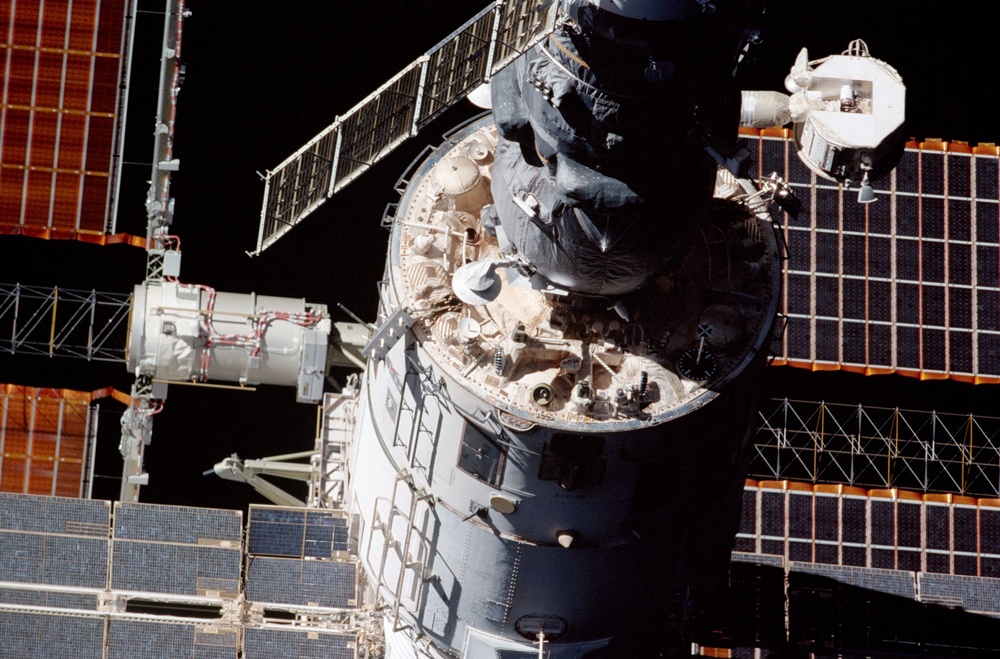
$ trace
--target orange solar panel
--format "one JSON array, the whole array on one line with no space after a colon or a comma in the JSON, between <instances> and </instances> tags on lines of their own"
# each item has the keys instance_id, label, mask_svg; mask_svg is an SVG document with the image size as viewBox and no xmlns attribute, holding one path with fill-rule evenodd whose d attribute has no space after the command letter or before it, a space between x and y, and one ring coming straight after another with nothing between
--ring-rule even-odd
<instances>
[{"instance_id":1,"label":"orange solar panel","mask_svg":"<svg viewBox=\"0 0 1000 659\"><path fill-rule=\"evenodd\" d=\"M0 491L74 497L82 496L87 476L92 424L91 402L96 399L115 394L111 389L89 392L33 388L14 385L0 385Z\"/></svg>"},{"instance_id":2,"label":"orange solar panel","mask_svg":"<svg viewBox=\"0 0 1000 659\"><path fill-rule=\"evenodd\" d=\"M81 0L40 3L21 0L0 0L0 69L3 83L0 99L0 233L98 241L113 228L109 212L119 165L114 157L121 134L120 97L126 42L126 0Z\"/></svg>"}]
</instances>

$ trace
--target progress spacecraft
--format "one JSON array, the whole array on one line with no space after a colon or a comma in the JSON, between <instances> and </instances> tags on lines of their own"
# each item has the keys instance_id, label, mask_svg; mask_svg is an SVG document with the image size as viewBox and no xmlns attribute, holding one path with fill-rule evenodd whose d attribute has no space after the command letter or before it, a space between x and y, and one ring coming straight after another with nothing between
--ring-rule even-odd
<instances>
[{"instance_id":1,"label":"progress spacecraft","mask_svg":"<svg viewBox=\"0 0 1000 659\"><path fill-rule=\"evenodd\" d=\"M740 91L738 65L761 36L754 26L764 7L755 0L559 0L529 9L550 16L552 31L490 80L490 113L458 129L414 169L394 212L377 322L364 349L367 367L349 391L354 422L342 506L352 515L351 540L364 576L364 602L383 617L386 658L670 657L686 652L685 627L692 610L725 572L737 526L757 380L777 331L783 253L781 214L800 210L780 177L749 179L751 154L739 146L738 127L792 124L801 160L818 175L859 188L859 203L874 199L868 183L892 169L902 152L904 89L899 75L855 40L843 54L812 61L803 49L785 82L789 93ZM167 356L185 378L217 364L241 382L260 380L255 371L271 362L262 330L250 343L213 329L217 349L253 347L248 361L234 365L204 353ZM289 352L288 382L298 380L300 397L315 391L319 340L308 339L297 373ZM203 308L214 291L182 287L168 290L174 307ZM309 330L329 327L317 310L295 307L281 317ZM157 346L190 344L168 337L183 328L155 320L149 333ZM313 193L273 181L274 209ZM222 297L228 308L253 314L255 301ZM323 158L298 159L298 172L322 169ZM241 465L230 461L218 473L233 476Z\"/></svg>"}]
</instances>

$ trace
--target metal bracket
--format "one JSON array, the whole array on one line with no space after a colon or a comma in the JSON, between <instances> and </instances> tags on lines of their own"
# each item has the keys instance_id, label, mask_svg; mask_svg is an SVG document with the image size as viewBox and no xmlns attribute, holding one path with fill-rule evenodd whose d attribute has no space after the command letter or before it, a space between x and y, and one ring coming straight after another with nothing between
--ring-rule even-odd
<instances>
[{"instance_id":1,"label":"metal bracket","mask_svg":"<svg viewBox=\"0 0 1000 659\"><path fill-rule=\"evenodd\" d=\"M379 361L383 359L388 352L406 333L415 321L403 308L394 311L373 333L371 338L364 348L364 354L367 359Z\"/></svg>"}]
</instances>

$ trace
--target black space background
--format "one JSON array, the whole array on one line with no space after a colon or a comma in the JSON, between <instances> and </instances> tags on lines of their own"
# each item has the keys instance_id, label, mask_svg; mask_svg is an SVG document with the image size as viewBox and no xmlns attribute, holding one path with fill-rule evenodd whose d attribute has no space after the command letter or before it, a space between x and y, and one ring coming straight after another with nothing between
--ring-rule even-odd
<instances>
[{"instance_id":1,"label":"black space background","mask_svg":"<svg viewBox=\"0 0 1000 659\"><path fill-rule=\"evenodd\" d=\"M367 320L374 317L387 236L378 224L386 204L397 199L391 186L423 146L476 111L464 102L332 200L258 259L244 255L255 243L263 185L254 171L272 167L483 6L482 0L370 0L366 2L299 0L287 3L238 0L188 0L182 51L187 76L179 100L174 154L182 163L171 184L176 203L174 231L183 240L182 280L229 291L300 297L330 306L336 320L350 320L335 309L339 301ZM912 137L985 142L1000 140L1000 126L991 103L994 12L963 4L960 17L937 3L933 12L899 8L899 3L874 0L813 3L785 1L768 3L765 38L741 85L747 89L779 89L801 45L817 56L843 51L851 38L865 38L873 55L892 63L908 86L908 131ZM141 491L143 502L240 508L260 498L247 487L200 475L228 453L256 457L311 449L316 425L315 407L295 404L293 390L263 387L253 394L174 386L154 427L153 442L145 455L151 483ZM4 236L0 238L0 281L127 293L144 276L145 252L125 246L105 247ZM761 386L772 396L995 414L994 389L949 383L922 383L893 376L872 378L771 368ZM124 160L125 175L117 230L144 236L146 191L155 114L154 95L162 29L161 3L144 0L140 5ZM0 356L0 382L84 389L113 385L127 393L132 380L122 364L90 364L77 360L5 355ZM97 497L117 498L121 462L117 452L120 405L104 401L100 421Z\"/></svg>"}]
</instances>

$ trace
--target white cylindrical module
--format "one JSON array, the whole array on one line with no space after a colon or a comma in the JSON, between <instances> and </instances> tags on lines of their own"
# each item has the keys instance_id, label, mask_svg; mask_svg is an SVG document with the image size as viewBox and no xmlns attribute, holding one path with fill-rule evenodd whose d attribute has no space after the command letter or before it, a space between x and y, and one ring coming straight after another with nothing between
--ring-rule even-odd
<instances>
[{"instance_id":1,"label":"white cylindrical module","mask_svg":"<svg viewBox=\"0 0 1000 659\"><path fill-rule=\"evenodd\" d=\"M310 304L301 299L219 292L208 286L148 281L135 287L130 327L127 363L132 372L163 381L223 381L249 385L268 384L295 386L299 402L315 402L321 399L325 373L328 338L331 326L325 305Z\"/></svg>"},{"instance_id":2,"label":"white cylindrical module","mask_svg":"<svg viewBox=\"0 0 1000 659\"><path fill-rule=\"evenodd\" d=\"M769 216L743 210L710 225L724 236L694 243L679 269L652 282L619 310L604 304L574 306L568 299L516 283L516 266L471 211L475 244L448 224L469 186L442 187L439 181L455 172L453 153L497 141L490 122L484 120L461 131L418 168L401 201L391 239L381 305L388 325L403 308L414 324L371 360L362 380L350 464L349 506L357 520L358 556L370 591L394 611L385 631L394 657L493 657L505 652L537 652L536 636L542 628L555 656L642 656L663 640L657 637L686 595L703 589L728 561L743 482L743 440L753 402L747 391L763 361L778 300L780 259ZM462 295L456 285L476 280L454 273L483 264L499 284L486 295ZM485 157L480 174L485 179L497 162ZM435 236L434 249L417 249L426 235Z\"/></svg>"}]
</instances>

